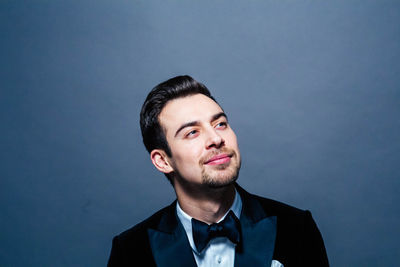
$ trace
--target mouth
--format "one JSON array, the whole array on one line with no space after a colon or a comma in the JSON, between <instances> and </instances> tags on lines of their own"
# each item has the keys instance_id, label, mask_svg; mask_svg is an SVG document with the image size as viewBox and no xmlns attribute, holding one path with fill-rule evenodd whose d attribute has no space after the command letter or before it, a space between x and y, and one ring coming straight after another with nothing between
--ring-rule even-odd
<instances>
[{"instance_id":1,"label":"mouth","mask_svg":"<svg viewBox=\"0 0 400 267\"><path fill-rule=\"evenodd\" d=\"M232 155L226 154L220 154L215 156L214 156L210 159L205 162L204 164L207 165L217 165L226 163L230 162Z\"/></svg>"}]
</instances>

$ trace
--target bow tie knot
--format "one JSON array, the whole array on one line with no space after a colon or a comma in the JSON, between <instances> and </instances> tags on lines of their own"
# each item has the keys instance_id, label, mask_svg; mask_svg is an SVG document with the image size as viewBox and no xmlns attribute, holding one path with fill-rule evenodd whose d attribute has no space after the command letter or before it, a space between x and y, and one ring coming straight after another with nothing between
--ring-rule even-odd
<instances>
[{"instance_id":1,"label":"bow tie knot","mask_svg":"<svg viewBox=\"0 0 400 267\"><path fill-rule=\"evenodd\" d=\"M240 230L240 221L235 215L231 209L222 222L214 223L210 225L192 218L192 227L193 239L198 252L201 253L205 247L206 247L210 240L217 237L226 237L232 242L236 244L240 243Z\"/></svg>"}]
</instances>

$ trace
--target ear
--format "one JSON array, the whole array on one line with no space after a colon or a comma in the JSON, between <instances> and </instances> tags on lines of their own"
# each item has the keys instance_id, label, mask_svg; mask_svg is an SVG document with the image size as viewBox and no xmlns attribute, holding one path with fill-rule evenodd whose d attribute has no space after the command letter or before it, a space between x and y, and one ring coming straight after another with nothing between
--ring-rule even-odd
<instances>
[{"instance_id":1,"label":"ear","mask_svg":"<svg viewBox=\"0 0 400 267\"><path fill-rule=\"evenodd\" d=\"M151 160L154 166L160 171L166 174L170 173L174 170L169 162L169 159L165 152L163 150L159 149L153 149L150 154Z\"/></svg>"}]
</instances>

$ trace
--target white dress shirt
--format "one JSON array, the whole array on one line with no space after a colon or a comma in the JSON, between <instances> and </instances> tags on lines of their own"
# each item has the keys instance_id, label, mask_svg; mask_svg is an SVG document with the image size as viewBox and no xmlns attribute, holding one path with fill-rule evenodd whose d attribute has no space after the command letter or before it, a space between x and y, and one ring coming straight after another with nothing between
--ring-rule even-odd
<instances>
[{"instance_id":1,"label":"white dress shirt","mask_svg":"<svg viewBox=\"0 0 400 267\"><path fill-rule=\"evenodd\" d=\"M191 219L193 218L183 211L177 202L176 208L178 217L180 220L186 232L197 266L202 267L212 267L216 266L221 267L234 267L235 248L236 244L232 243L228 238L224 237L218 237L211 240L201 254L197 250L193 240L192 230L192 226ZM242 201L239 194L235 190L235 197L233 203L231 207L226 213L218 222L222 221L231 209L239 219L242 208Z\"/></svg>"}]
</instances>

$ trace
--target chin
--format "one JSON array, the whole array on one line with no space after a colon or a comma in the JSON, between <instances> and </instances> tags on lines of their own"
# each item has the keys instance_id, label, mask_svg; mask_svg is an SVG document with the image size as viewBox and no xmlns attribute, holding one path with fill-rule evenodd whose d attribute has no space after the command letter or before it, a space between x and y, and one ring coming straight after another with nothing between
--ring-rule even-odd
<instances>
[{"instance_id":1,"label":"chin","mask_svg":"<svg viewBox=\"0 0 400 267\"><path fill-rule=\"evenodd\" d=\"M241 165L239 160L239 163L233 165L227 166L223 164L219 165L216 169L212 170L209 170L203 169L202 176L202 183L210 188L221 188L229 186L235 183L238 178Z\"/></svg>"},{"instance_id":2,"label":"chin","mask_svg":"<svg viewBox=\"0 0 400 267\"><path fill-rule=\"evenodd\" d=\"M217 177L213 176L213 177L206 175L203 176L203 184L208 186L210 188L221 188L229 186L235 183L238 178L238 172L236 172L230 175L221 177Z\"/></svg>"}]
</instances>

